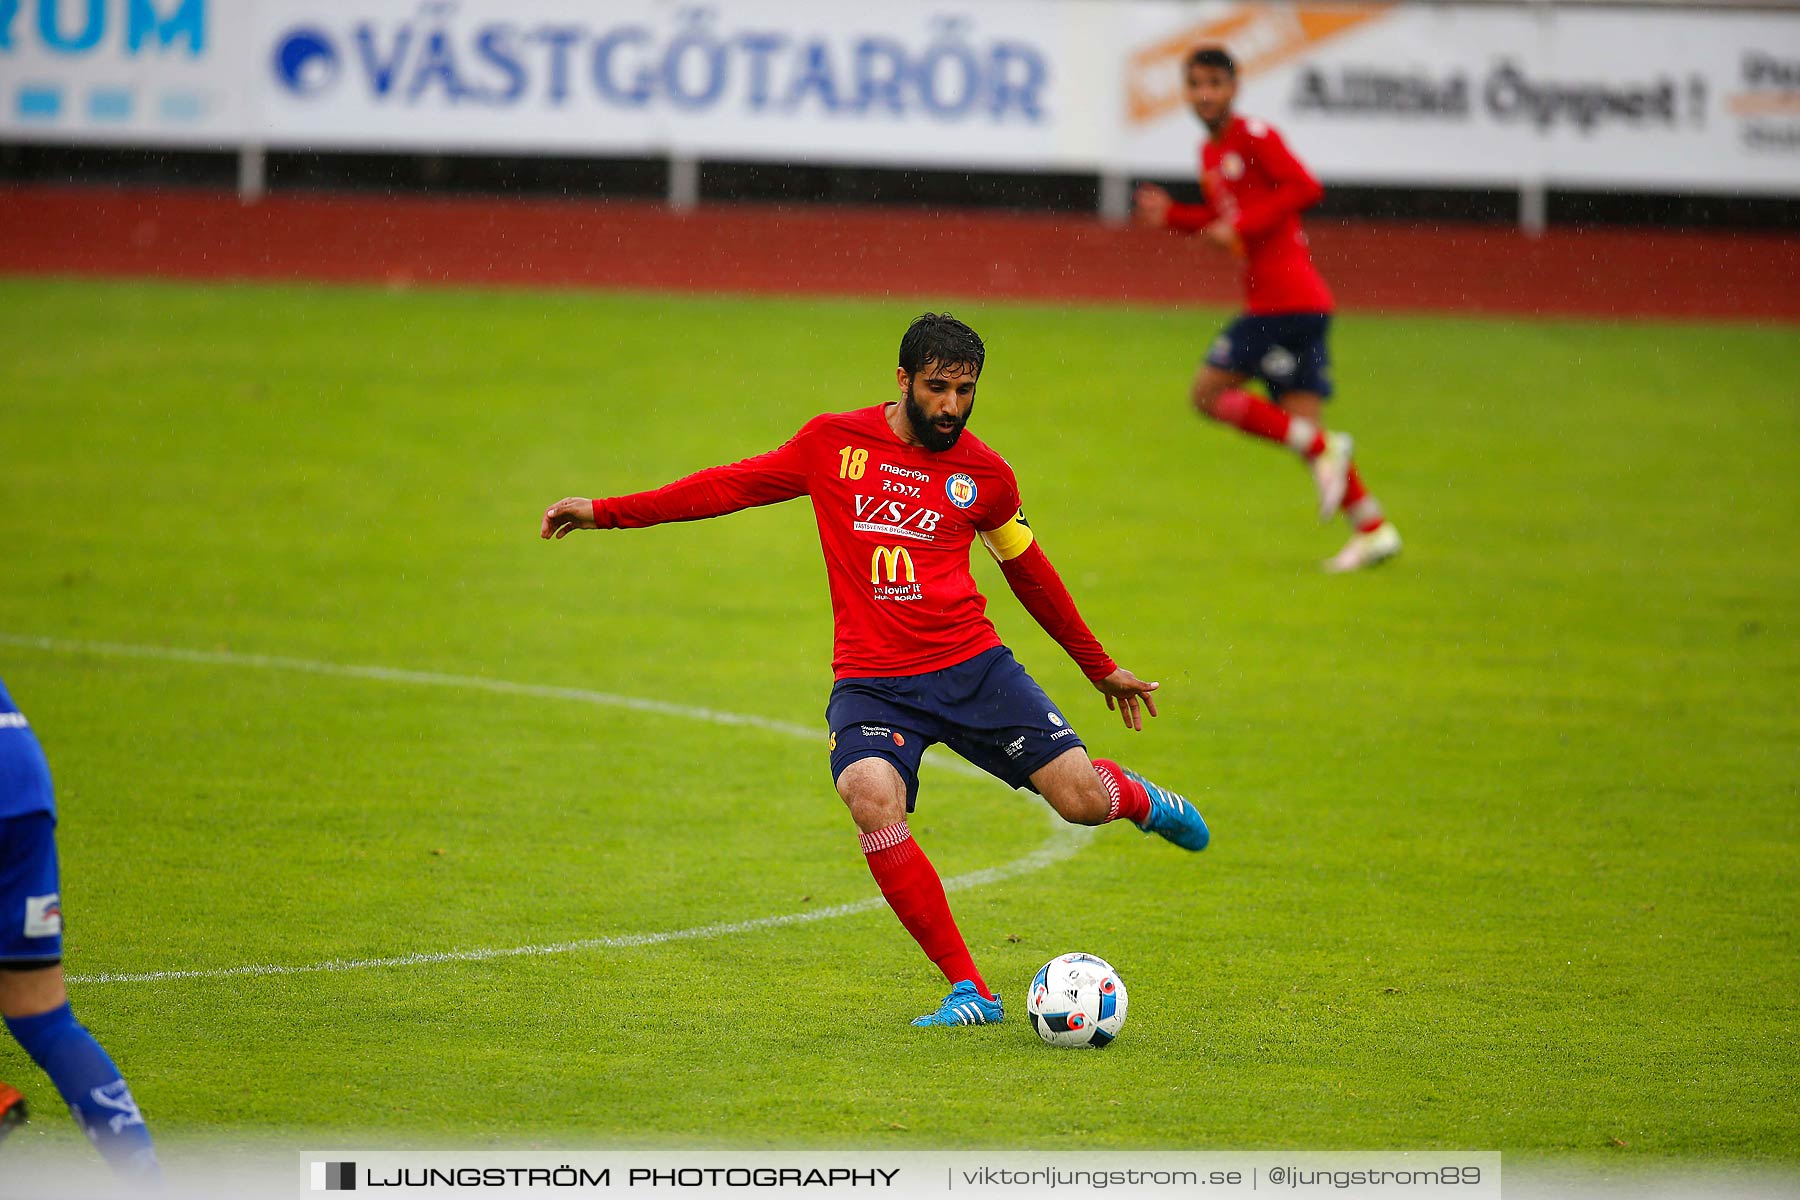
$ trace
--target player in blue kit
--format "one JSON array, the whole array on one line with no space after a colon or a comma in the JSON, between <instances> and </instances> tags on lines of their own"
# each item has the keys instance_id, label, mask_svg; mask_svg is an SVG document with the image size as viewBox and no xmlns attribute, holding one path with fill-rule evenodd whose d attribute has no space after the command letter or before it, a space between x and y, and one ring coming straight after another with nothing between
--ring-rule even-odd
<instances>
[{"instance_id":1,"label":"player in blue kit","mask_svg":"<svg viewBox=\"0 0 1800 1200\"><path fill-rule=\"evenodd\" d=\"M48 763L34 734L0 680L0 1014L8 1031L53 1082L79 1125L106 1160L124 1177L154 1183L161 1176L151 1139L128 1085L102 1047L73 1015L64 983L59 879L54 833L56 821ZM24 1103L16 1090L0 1083L0 1133L23 1116Z\"/></svg>"}]
</instances>

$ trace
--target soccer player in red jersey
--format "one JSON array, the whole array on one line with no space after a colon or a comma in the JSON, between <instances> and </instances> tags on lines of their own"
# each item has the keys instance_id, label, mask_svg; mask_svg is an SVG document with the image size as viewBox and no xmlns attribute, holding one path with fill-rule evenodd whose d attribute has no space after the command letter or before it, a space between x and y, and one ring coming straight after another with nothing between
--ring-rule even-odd
<instances>
[{"instance_id":1,"label":"soccer player in red jersey","mask_svg":"<svg viewBox=\"0 0 1800 1200\"><path fill-rule=\"evenodd\" d=\"M1165 189L1145 183L1136 190L1136 213L1140 224L1198 233L1214 245L1243 260L1247 310L1218 336L1196 376L1191 399L1201 414L1286 446L1309 464L1317 487L1321 521L1341 511L1354 529L1348 544L1324 565L1333 572L1352 571L1384 561L1399 552L1402 541L1377 500L1368 492L1352 460L1352 438L1324 429L1323 402L1332 395L1327 339L1334 299L1312 262L1298 214L1321 199L1324 190L1270 125L1232 112L1238 86L1235 63L1223 48L1209 46L1195 50L1184 63L1185 96L1208 132L1200 156L1201 205L1176 204ZM1253 378L1262 380L1271 398L1266 401L1244 387Z\"/></svg>"},{"instance_id":2,"label":"soccer player in red jersey","mask_svg":"<svg viewBox=\"0 0 1800 1200\"><path fill-rule=\"evenodd\" d=\"M561 538L574 529L617 529L702 519L806 496L812 503L826 565L835 623L834 684L827 709L831 772L860 834L869 869L896 916L953 987L937 1010L914 1021L918 1025L986 1024L1001 1020L1002 1004L982 978L951 913L938 875L909 830L923 751L938 741L1015 788L1034 789L1068 822L1094 826L1124 817L1190 851L1204 849L1210 833L1192 803L1107 759L1090 759L1078 733L1000 641L970 571L971 544L982 542L1029 613L1060 643L1131 730L1141 730L1158 686L1117 665L1093 636L1024 517L1016 477L1007 462L966 430L986 350L976 332L948 315L924 314L901 339L895 401L809 420L785 445L759 456L698 472L654 491L609 498L566 497L545 511L540 536Z\"/></svg>"}]
</instances>

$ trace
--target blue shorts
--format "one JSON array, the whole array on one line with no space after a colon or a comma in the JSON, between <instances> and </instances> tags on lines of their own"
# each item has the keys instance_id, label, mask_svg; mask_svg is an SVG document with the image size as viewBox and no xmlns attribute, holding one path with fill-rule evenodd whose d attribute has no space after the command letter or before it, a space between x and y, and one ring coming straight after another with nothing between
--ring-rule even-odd
<instances>
[{"instance_id":1,"label":"blue shorts","mask_svg":"<svg viewBox=\"0 0 1800 1200\"><path fill-rule=\"evenodd\" d=\"M838 680L833 687L826 714L831 736L830 766L834 781L853 762L876 756L892 763L906 782L909 813L917 799L919 762L927 746L940 742L965 759L1013 787L1033 790L1029 776L1069 749L1085 745L1052 702L1004 647L996 647L964 662L933 672L910 676Z\"/></svg>"},{"instance_id":2,"label":"blue shorts","mask_svg":"<svg viewBox=\"0 0 1800 1200\"><path fill-rule=\"evenodd\" d=\"M0 969L49 966L61 961L63 951L58 866L54 836L55 818L47 811L0 819Z\"/></svg>"},{"instance_id":3,"label":"blue shorts","mask_svg":"<svg viewBox=\"0 0 1800 1200\"><path fill-rule=\"evenodd\" d=\"M1207 365L1261 379L1275 401L1288 392L1309 392L1328 399L1332 394L1327 337L1331 318L1329 313L1294 313L1263 316L1241 315L1217 336L1205 360Z\"/></svg>"}]
</instances>

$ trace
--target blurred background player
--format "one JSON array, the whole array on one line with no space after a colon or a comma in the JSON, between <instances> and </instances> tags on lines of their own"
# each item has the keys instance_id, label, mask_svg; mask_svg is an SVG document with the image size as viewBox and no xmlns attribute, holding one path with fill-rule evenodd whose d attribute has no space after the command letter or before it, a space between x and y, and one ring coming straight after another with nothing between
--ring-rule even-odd
<instances>
[{"instance_id":1,"label":"blurred background player","mask_svg":"<svg viewBox=\"0 0 1800 1200\"><path fill-rule=\"evenodd\" d=\"M59 877L54 832L56 821L49 768L37 739L0 680L0 1014L7 1030L50 1078L88 1139L123 1177L150 1184L159 1180L160 1172L148 1130L125 1080L97 1040L74 1018L64 983ZM24 1118L24 1102L17 1090L0 1083L0 1131Z\"/></svg>"},{"instance_id":2,"label":"blurred background player","mask_svg":"<svg viewBox=\"0 0 1800 1200\"><path fill-rule=\"evenodd\" d=\"M603 499L567 497L545 511L540 536L561 538L574 529L632 528L711 517L809 495L826 563L835 623L834 683L827 709L831 772L857 827L869 869L893 911L953 988L936 1011L914 1020L915 1025L977 1025L1001 1021L1003 1005L982 978L951 913L940 878L909 830L924 749L939 742L1012 787L1035 790L1068 822L1097 826L1123 817L1191 852L1205 848L1210 831L1189 801L1106 759L1090 760L1081 738L998 638L968 567L971 547L978 539L994 557L1022 606L1055 638L1133 731L1143 728L1140 705L1155 717L1155 688L1114 662L1088 628L1023 516L1016 477L1004 459L965 430L986 352L974 330L946 314L926 314L914 320L900 343L896 401L814 418L784 445L763 455L696 473L654 491Z\"/></svg>"},{"instance_id":3,"label":"blurred background player","mask_svg":"<svg viewBox=\"0 0 1800 1200\"><path fill-rule=\"evenodd\" d=\"M1352 460L1352 438L1323 427L1323 402L1332 394L1327 341L1334 300L1311 260L1298 214L1321 199L1324 190L1268 124L1232 112L1238 84L1235 62L1222 47L1197 48L1184 63L1184 95L1208 132L1201 153L1202 204L1179 204L1161 187L1144 183L1135 192L1136 217L1141 224L1199 233L1212 244L1243 259L1247 309L1217 337L1196 377L1191 399L1202 414L1287 447L1309 464L1317 487L1321 521L1341 511L1353 528L1349 543L1323 565L1331 572L1351 571L1384 561L1400 552L1401 538L1363 482ZM1268 402L1241 386L1261 378L1271 397Z\"/></svg>"}]
</instances>

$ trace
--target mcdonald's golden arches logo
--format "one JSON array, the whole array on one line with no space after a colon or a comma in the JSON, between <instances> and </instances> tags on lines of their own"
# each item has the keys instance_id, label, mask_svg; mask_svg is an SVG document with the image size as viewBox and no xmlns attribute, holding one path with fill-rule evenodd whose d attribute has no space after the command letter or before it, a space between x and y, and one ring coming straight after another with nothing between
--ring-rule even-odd
<instances>
[{"instance_id":1,"label":"mcdonald's golden arches logo","mask_svg":"<svg viewBox=\"0 0 1800 1200\"><path fill-rule=\"evenodd\" d=\"M890 584L899 583L900 569L904 568L905 581L909 583L917 582L914 566L908 548L877 546L872 554L870 577L872 584L881 584L885 573L885 582Z\"/></svg>"}]
</instances>

